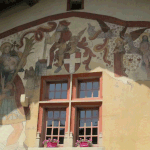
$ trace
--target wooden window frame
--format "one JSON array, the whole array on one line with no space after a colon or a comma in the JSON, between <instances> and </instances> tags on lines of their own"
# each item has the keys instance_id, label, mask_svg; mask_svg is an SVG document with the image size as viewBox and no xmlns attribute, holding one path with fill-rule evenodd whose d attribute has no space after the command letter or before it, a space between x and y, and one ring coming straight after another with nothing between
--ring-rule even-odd
<instances>
[{"instance_id":1,"label":"wooden window frame","mask_svg":"<svg viewBox=\"0 0 150 150\"><path fill-rule=\"evenodd\" d=\"M45 76L41 77L41 84L40 97L40 101L54 101L52 102L59 101L69 101L70 89L70 75L58 75L54 76ZM63 81L67 82L68 86L67 87L67 98L65 99L49 99L48 97L49 87L49 83L52 82L58 82L58 84L60 80L60 83L65 82Z\"/></svg>"},{"instance_id":2,"label":"wooden window frame","mask_svg":"<svg viewBox=\"0 0 150 150\"><path fill-rule=\"evenodd\" d=\"M76 101L77 99L77 101L84 100L88 100L86 101L91 100L101 100L102 98L102 73L96 72L92 73L91 73L75 74L73 76L73 82L72 97L72 101ZM90 97L82 98L78 98L78 89L79 91L78 87L79 89L78 81L80 80L84 80L82 81L87 80L93 80L94 82L94 78L96 81L98 78L99 82L99 96L97 97Z\"/></svg>"},{"instance_id":3,"label":"wooden window frame","mask_svg":"<svg viewBox=\"0 0 150 150\"><path fill-rule=\"evenodd\" d=\"M70 0L67 0L67 11L71 11L71 9ZM84 9L84 0L82 0L82 5L81 9ZM79 10L80 10L80 9L79 8Z\"/></svg>"}]
</instances>

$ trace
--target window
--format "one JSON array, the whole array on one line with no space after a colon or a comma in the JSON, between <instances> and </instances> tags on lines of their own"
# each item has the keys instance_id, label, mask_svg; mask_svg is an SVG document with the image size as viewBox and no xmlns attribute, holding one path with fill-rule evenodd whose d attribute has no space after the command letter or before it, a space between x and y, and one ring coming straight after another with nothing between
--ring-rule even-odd
<instances>
[{"instance_id":1,"label":"window","mask_svg":"<svg viewBox=\"0 0 150 150\"><path fill-rule=\"evenodd\" d=\"M46 129L46 134L45 138L47 139L49 138L53 139L57 139L59 140L59 144L63 144L64 143L65 127L66 115L66 111L64 110L59 110L51 111L53 110L48 110L47 113Z\"/></svg>"},{"instance_id":2,"label":"window","mask_svg":"<svg viewBox=\"0 0 150 150\"><path fill-rule=\"evenodd\" d=\"M95 73L88 73L68 75L60 75L45 77L47 76L41 77L41 93L39 105L38 133L41 133L40 146L43 147L42 141L49 138L57 139L60 141L58 146L64 146L66 138L64 138L69 132L69 138L72 132L74 137L70 137L73 139L73 145L74 147L76 142L79 138L88 139L92 138L93 146L98 148L100 141L100 135L102 131L102 73L97 72ZM70 89L70 85L72 85L72 89ZM69 143L66 141L67 144L71 144Z\"/></svg>"},{"instance_id":3,"label":"window","mask_svg":"<svg viewBox=\"0 0 150 150\"><path fill-rule=\"evenodd\" d=\"M84 9L84 0L68 0L67 5L67 10L77 10Z\"/></svg>"},{"instance_id":4,"label":"window","mask_svg":"<svg viewBox=\"0 0 150 150\"><path fill-rule=\"evenodd\" d=\"M67 99L67 91L68 87L67 89L68 85L67 82L57 82L59 83L55 82L51 82L50 84L49 82L49 99Z\"/></svg>"},{"instance_id":5,"label":"window","mask_svg":"<svg viewBox=\"0 0 150 150\"><path fill-rule=\"evenodd\" d=\"M77 139L81 138L85 140L86 139L92 139L93 144L98 144L98 127L99 129L98 124L99 116L98 109L83 109L78 111L79 115L79 122L78 135Z\"/></svg>"},{"instance_id":6,"label":"window","mask_svg":"<svg viewBox=\"0 0 150 150\"><path fill-rule=\"evenodd\" d=\"M79 88L78 86L79 90L78 95L79 98L94 97L98 97L99 93L99 79L95 79L91 80L79 80L78 82Z\"/></svg>"}]
</instances>

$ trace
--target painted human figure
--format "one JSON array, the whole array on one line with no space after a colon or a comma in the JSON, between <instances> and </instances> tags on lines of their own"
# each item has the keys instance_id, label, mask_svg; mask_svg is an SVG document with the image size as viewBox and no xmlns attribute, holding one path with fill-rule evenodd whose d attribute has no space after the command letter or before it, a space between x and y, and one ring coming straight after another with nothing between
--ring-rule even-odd
<instances>
[{"instance_id":1,"label":"painted human figure","mask_svg":"<svg viewBox=\"0 0 150 150\"><path fill-rule=\"evenodd\" d=\"M114 50L114 68L115 76L127 76L126 72L125 74L125 69L123 63L123 55L125 54L125 50L124 45L125 44L123 40L120 38L119 38L114 42L116 42L116 46Z\"/></svg>"},{"instance_id":2,"label":"painted human figure","mask_svg":"<svg viewBox=\"0 0 150 150\"><path fill-rule=\"evenodd\" d=\"M141 51L143 55L143 59L146 69L147 73L147 77L150 78L150 44L148 38L148 36L147 35L143 35L142 38L142 40L140 44L140 51Z\"/></svg>"},{"instance_id":3,"label":"painted human figure","mask_svg":"<svg viewBox=\"0 0 150 150\"><path fill-rule=\"evenodd\" d=\"M3 149L15 149L17 146L17 142L21 134L23 129L23 125L22 122L26 120L24 115L22 115L18 108L17 108L15 100L16 97L15 96L16 92L13 83L10 82L19 62L19 58L16 56L11 56L11 55L6 58L8 59L3 59L3 60L0 65L1 69L0 72L1 76L0 92L0 120L3 122L1 123L6 125L10 124L13 128L14 129L12 133L10 133L9 138L8 136L6 147Z\"/></svg>"},{"instance_id":4,"label":"painted human figure","mask_svg":"<svg viewBox=\"0 0 150 150\"><path fill-rule=\"evenodd\" d=\"M46 39L46 43L49 44L53 44L51 48L50 49L50 56L49 67L48 65L47 69L51 69L52 68L52 64L54 59L54 52L58 47L59 51L58 53L59 57L58 63L58 67L55 71L55 73L59 72L61 69L62 64L63 66L64 55L66 48L66 44L67 46L66 42L69 41L72 35L72 34L69 29L68 27L70 24L70 22L68 22L65 20L61 21L60 21L58 26L55 32L51 37L47 36Z\"/></svg>"}]
</instances>

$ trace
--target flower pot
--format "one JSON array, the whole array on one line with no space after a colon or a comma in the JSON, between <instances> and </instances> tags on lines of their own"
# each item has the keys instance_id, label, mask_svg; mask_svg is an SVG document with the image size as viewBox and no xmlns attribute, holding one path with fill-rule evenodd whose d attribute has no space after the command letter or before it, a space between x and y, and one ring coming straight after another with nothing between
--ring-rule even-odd
<instances>
[{"instance_id":1,"label":"flower pot","mask_svg":"<svg viewBox=\"0 0 150 150\"><path fill-rule=\"evenodd\" d=\"M48 142L47 145L47 147L57 147L57 143Z\"/></svg>"},{"instance_id":2,"label":"flower pot","mask_svg":"<svg viewBox=\"0 0 150 150\"><path fill-rule=\"evenodd\" d=\"M81 142L80 145L80 147L89 147L88 143L86 142Z\"/></svg>"}]
</instances>

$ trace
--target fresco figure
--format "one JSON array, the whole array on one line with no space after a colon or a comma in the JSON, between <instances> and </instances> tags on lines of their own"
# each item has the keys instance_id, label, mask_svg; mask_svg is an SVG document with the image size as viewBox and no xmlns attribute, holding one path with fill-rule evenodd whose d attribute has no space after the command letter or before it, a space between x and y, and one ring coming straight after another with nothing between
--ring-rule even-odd
<instances>
[{"instance_id":1,"label":"fresco figure","mask_svg":"<svg viewBox=\"0 0 150 150\"><path fill-rule=\"evenodd\" d=\"M117 38L115 42L116 44L116 46L114 50L114 68L115 76L119 77L120 76L127 76L126 72L125 74L125 69L123 63L123 57L126 52L124 47L125 43L124 42L121 38Z\"/></svg>"},{"instance_id":2,"label":"fresco figure","mask_svg":"<svg viewBox=\"0 0 150 150\"><path fill-rule=\"evenodd\" d=\"M140 51L142 52L143 56L143 62L144 62L147 73L147 77L150 78L150 43L147 35L145 35L147 34L143 35L141 40L142 40L140 44Z\"/></svg>"},{"instance_id":3,"label":"fresco figure","mask_svg":"<svg viewBox=\"0 0 150 150\"><path fill-rule=\"evenodd\" d=\"M48 37L47 35L46 39L46 43L49 44L53 44L51 48L50 49L50 56L49 67L48 65L47 69L51 69L52 68L52 64L54 59L54 53L57 48L59 48L59 56L58 67L55 71L55 73L59 72L61 69L62 64L63 66L64 55L66 48L66 44L67 46L66 42L69 41L72 35L72 34L69 29L68 27L70 24L70 22L68 22L65 20L61 21L60 20L58 27L57 26L55 33L51 36L53 37Z\"/></svg>"}]
</instances>

